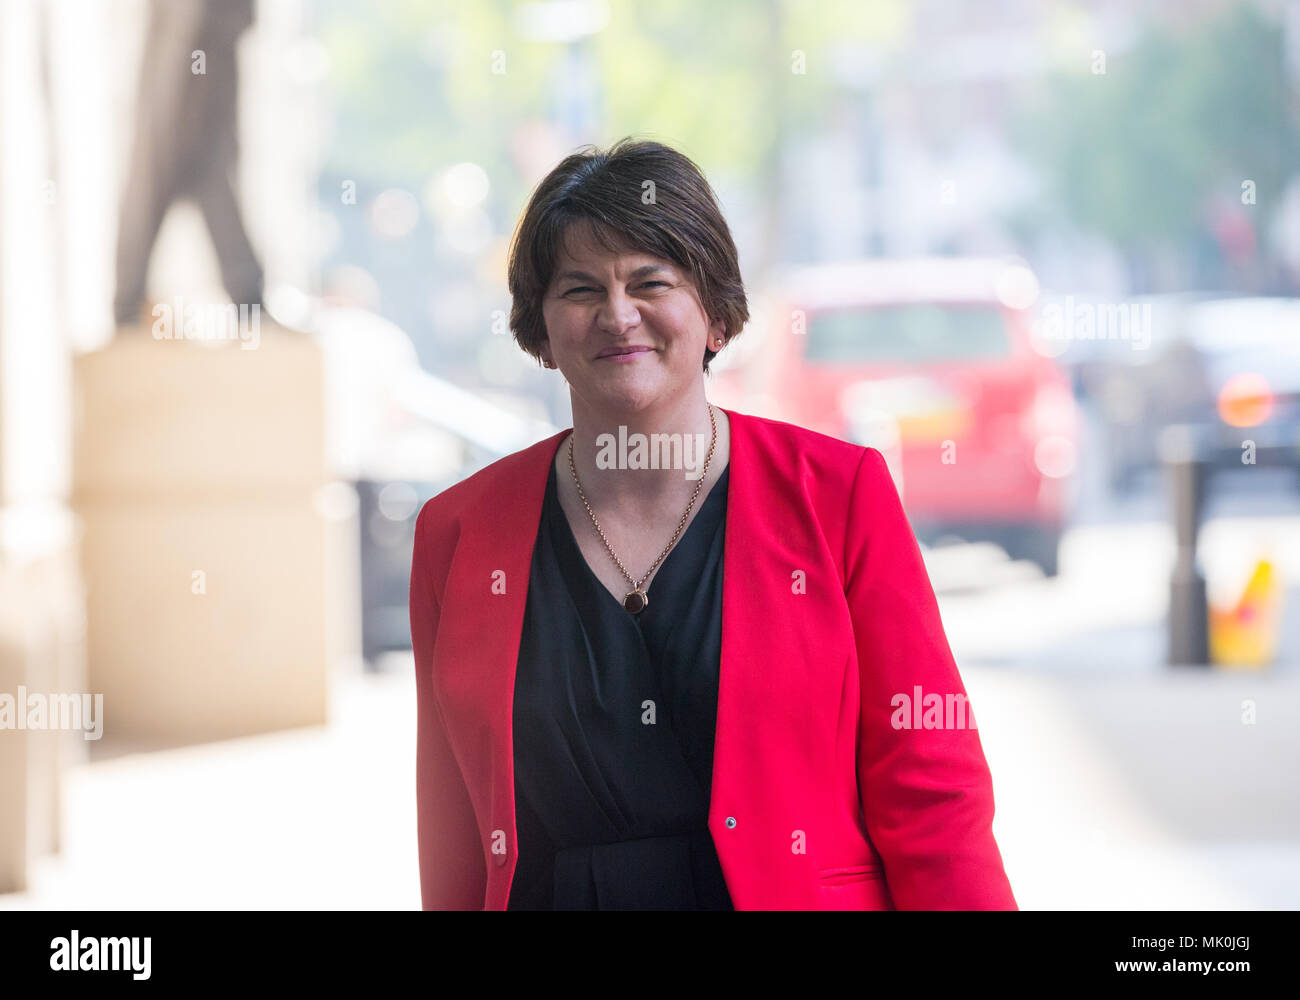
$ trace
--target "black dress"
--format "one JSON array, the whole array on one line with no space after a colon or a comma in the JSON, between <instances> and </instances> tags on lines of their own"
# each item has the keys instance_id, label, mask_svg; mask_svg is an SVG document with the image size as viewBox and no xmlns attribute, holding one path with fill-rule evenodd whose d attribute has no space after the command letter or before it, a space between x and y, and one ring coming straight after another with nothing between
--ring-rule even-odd
<instances>
[{"instance_id":1,"label":"black dress","mask_svg":"<svg viewBox=\"0 0 1300 1000\"><path fill-rule=\"evenodd\" d=\"M721 644L723 547L729 467L700 502L701 507L650 583L647 608L636 616L625 610L588 567L559 502L552 463L532 562L514 695L515 800L519 855L507 909L733 909L707 823L711 782Z\"/></svg>"}]
</instances>

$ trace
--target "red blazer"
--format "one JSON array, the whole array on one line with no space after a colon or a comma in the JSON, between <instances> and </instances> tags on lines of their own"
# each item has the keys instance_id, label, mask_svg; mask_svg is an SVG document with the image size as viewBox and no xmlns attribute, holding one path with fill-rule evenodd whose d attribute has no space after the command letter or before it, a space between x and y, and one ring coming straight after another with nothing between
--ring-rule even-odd
<instances>
[{"instance_id":1,"label":"red blazer","mask_svg":"<svg viewBox=\"0 0 1300 1000\"><path fill-rule=\"evenodd\" d=\"M714 762L708 825L736 909L1017 909L992 830L993 785L976 728L896 728L890 721L914 716L894 699L965 695L916 541L881 453L785 423L726 410L732 433L724 550L722 636ZM419 864L423 909L505 909L517 860L512 733L513 688L532 558L549 467L567 430L492 464L427 501L417 519L411 578L410 609L418 704L417 777Z\"/></svg>"}]
</instances>

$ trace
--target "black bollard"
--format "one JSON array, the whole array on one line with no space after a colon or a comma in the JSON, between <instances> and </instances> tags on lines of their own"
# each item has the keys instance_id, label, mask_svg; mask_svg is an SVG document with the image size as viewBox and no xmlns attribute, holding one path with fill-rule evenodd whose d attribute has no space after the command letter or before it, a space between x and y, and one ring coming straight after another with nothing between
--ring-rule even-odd
<instances>
[{"instance_id":1,"label":"black bollard","mask_svg":"<svg viewBox=\"0 0 1300 1000\"><path fill-rule=\"evenodd\" d=\"M1174 665L1209 665L1208 623L1208 606L1206 582L1196 563L1196 545L1203 507L1208 468L1197 427L1187 425L1175 425L1164 429L1159 440L1159 451L1171 492L1173 521L1177 550L1170 583L1168 663Z\"/></svg>"}]
</instances>

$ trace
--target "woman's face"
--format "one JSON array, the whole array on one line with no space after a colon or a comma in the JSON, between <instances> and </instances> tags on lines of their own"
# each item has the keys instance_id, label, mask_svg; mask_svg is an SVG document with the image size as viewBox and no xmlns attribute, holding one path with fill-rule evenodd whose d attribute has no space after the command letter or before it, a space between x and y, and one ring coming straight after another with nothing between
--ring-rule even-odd
<instances>
[{"instance_id":1,"label":"woman's face","mask_svg":"<svg viewBox=\"0 0 1300 1000\"><path fill-rule=\"evenodd\" d=\"M595 408L638 411L689 392L702 382L704 351L714 337L723 336L723 321L710 325L690 273L661 258L634 252L609 252L588 239L585 233L577 233L561 254L542 306L548 341L541 348L544 359L558 366L574 394Z\"/></svg>"}]
</instances>

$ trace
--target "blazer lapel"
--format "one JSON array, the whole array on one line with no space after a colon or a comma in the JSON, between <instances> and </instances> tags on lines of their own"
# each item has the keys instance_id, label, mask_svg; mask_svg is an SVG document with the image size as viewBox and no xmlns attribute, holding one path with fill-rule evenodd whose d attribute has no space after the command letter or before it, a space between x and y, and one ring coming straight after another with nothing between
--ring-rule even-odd
<instances>
[{"instance_id":1,"label":"blazer lapel","mask_svg":"<svg viewBox=\"0 0 1300 1000\"><path fill-rule=\"evenodd\" d=\"M844 602L836 597L841 580L811 503L819 475L802 453L758 418L730 412L731 450L724 561L722 642L709 826L735 905L748 909L762 904L761 888L754 882L756 872L776 872L806 861L807 854L792 854L790 837L806 825L807 816L791 814L790 784L819 766L828 738L807 720L823 719L832 727L841 706L850 648L838 638L851 633Z\"/></svg>"},{"instance_id":2,"label":"blazer lapel","mask_svg":"<svg viewBox=\"0 0 1300 1000\"><path fill-rule=\"evenodd\" d=\"M771 557L783 547L776 534L781 520L763 516L768 505L760 469L765 459L748 416L727 410L730 426L730 464L723 564L722 639L709 824L726 875L729 841L744 842L730 833L741 822L752 823L756 817L743 815L755 795L754 775L763 773L754 766L769 741L754 720L765 718L765 692L771 684L773 614L780 614L780 604L770 594L774 576Z\"/></svg>"},{"instance_id":3,"label":"blazer lapel","mask_svg":"<svg viewBox=\"0 0 1300 1000\"><path fill-rule=\"evenodd\" d=\"M466 497L460 515L459 536L449 569L434 656L439 665L440 691L447 718L456 720L453 743L489 854L486 909L505 909L508 895L504 866L515 854L513 755L513 693L530 573L549 466L567 429L501 461L496 475L483 477L477 492Z\"/></svg>"}]
</instances>

